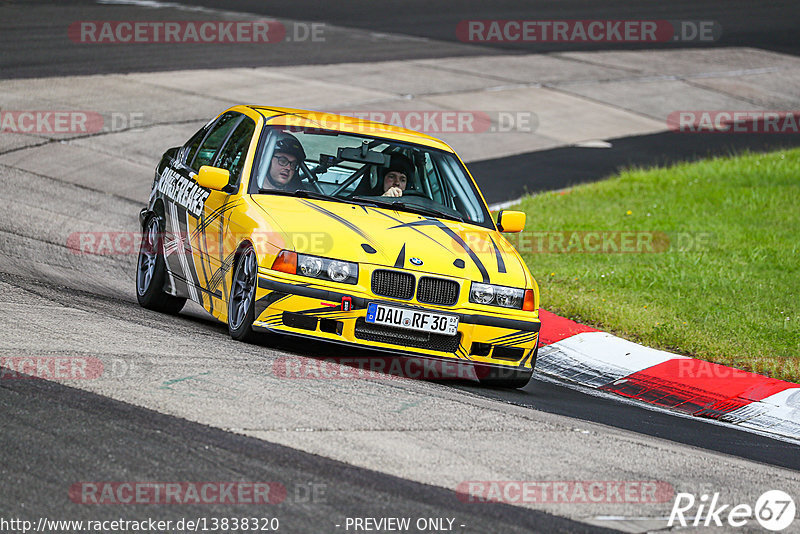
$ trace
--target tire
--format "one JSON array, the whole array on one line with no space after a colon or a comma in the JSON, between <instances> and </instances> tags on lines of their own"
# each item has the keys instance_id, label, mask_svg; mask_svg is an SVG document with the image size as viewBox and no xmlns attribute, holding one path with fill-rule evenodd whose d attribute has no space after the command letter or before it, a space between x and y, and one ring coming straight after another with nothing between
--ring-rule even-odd
<instances>
[{"instance_id":1,"label":"tire","mask_svg":"<svg viewBox=\"0 0 800 534\"><path fill-rule=\"evenodd\" d=\"M167 294L163 290L166 273L166 267L163 251L162 230L159 218L152 215L145 223L137 261L136 284L137 301L144 308L169 314L176 314L184 307L186 299Z\"/></svg>"},{"instance_id":2,"label":"tire","mask_svg":"<svg viewBox=\"0 0 800 534\"><path fill-rule=\"evenodd\" d=\"M257 336L251 327L255 319L255 295L257 283L257 264L255 251L252 246L248 245L238 253L228 301L228 327L230 336L235 340L246 342L253 342Z\"/></svg>"}]
</instances>

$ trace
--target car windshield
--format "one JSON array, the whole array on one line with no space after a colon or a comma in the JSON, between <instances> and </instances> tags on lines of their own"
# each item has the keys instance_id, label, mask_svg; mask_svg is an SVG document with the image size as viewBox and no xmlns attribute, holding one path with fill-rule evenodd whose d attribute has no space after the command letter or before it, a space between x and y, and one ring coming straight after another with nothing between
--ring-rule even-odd
<instances>
[{"instance_id":1,"label":"car windshield","mask_svg":"<svg viewBox=\"0 0 800 534\"><path fill-rule=\"evenodd\" d=\"M419 145L355 134L311 129L268 127L259 145L249 192L253 194L285 194L365 204L473 223L492 228L493 224L486 207L459 159L451 153Z\"/></svg>"}]
</instances>

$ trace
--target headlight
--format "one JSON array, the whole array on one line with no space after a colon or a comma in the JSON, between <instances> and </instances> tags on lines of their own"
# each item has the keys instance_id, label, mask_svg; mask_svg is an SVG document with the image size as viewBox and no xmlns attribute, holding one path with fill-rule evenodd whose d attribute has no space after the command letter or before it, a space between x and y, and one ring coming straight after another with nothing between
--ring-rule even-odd
<instances>
[{"instance_id":1,"label":"headlight","mask_svg":"<svg viewBox=\"0 0 800 534\"><path fill-rule=\"evenodd\" d=\"M347 279L351 277L351 265L355 265L346 262L338 261L331 261L327 268L327 273L329 278L334 281L346 283Z\"/></svg>"},{"instance_id":2,"label":"headlight","mask_svg":"<svg viewBox=\"0 0 800 534\"><path fill-rule=\"evenodd\" d=\"M491 304L494 299L495 292L493 286L486 284L479 284L473 283L470 295L470 301L481 304Z\"/></svg>"},{"instance_id":3,"label":"headlight","mask_svg":"<svg viewBox=\"0 0 800 534\"><path fill-rule=\"evenodd\" d=\"M525 296L525 290L521 289L473 282L471 285L470 296L470 302L481 304L517 309L522 309Z\"/></svg>"},{"instance_id":4,"label":"headlight","mask_svg":"<svg viewBox=\"0 0 800 534\"><path fill-rule=\"evenodd\" d=\"M298 259L298 274L311 277L318 277L323 268L323 260L320 258L309 256L300 256Z\"/></svg>"},{"instance_id":5,"label":"headlight","mask_svg":"<svg viewBox=\"0 0 800 534\"><path fill-rule=\"evenodd\" d=\"M511 308L517 308L521 307L523 292L524 291L505 287L501 287L497 289L495 296L495 301L499 306Z\"/></svg>"},{"instance_id":6,"label":"headlight","mask_svg":"<svg viewBox=\"0 0 800 534\"><path fill-rule=\"evenodd\" d=\"M358 265L355 263L301 254L297 254L297 274L314 278L325 279L340 283L356 284L358 276Z\"/></svg>"}]
</instances>

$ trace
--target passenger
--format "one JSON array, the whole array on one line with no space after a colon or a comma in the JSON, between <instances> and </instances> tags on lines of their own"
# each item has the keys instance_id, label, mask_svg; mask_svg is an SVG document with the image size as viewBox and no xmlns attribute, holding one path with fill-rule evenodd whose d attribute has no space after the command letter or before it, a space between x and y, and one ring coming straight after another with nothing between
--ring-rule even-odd
<instances>
[{"instance_id":1,"label":"passenger","mask_svg":"<svg viewBox=\"0 0 800 534\"><path fill-rule=\"evenodd\" d=\"M273 188L281 190L295 191L301 187L301 181L298 176L298 168L301 162L305 160L306 155L300 142L291 134L284 132L279 132L267 174L267 178Z\"/></svg>"}]
</instances>

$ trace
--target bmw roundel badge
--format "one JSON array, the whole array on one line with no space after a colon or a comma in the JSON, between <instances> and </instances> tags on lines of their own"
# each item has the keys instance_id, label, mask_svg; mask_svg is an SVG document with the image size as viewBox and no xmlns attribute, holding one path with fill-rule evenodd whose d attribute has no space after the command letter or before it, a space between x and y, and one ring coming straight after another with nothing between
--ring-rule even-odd
<instances>
[{"instance_id":1,"label":"bmw roundel badge","mask_svg":"<svg viewBox=\"0 0 800 534\"><path fill-rule=\"evenodd\" d=\"M423 264L423 262L421 259L414 257L410 258L410 260L411 263L416 266L419 266Z\"/></svg>"}]
</instances>

